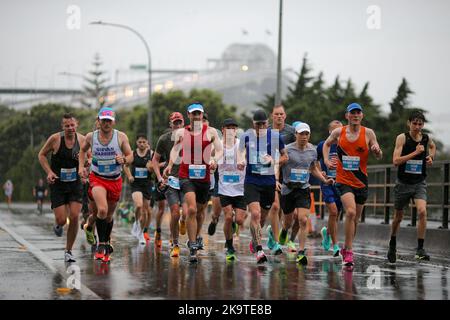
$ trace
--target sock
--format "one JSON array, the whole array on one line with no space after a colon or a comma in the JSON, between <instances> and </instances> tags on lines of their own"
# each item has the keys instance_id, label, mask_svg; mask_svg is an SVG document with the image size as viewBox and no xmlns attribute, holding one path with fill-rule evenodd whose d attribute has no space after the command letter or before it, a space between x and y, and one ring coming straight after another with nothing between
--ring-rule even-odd
<instances>
[{"instance_id":1,"label":"sock","mask_svg":"<svg viewBox=\"0 0 450 320\"><path fill-rule=\"evenodd\" d=\"M281 233L282 237L285 237L287 235L288 231L284 229L282 229Z\"/></svg>"},{"instance_id":2,"label":"sock","mask_svg":"<svg viewBox=\"0 0 450 320\"><path fill-rule=\"evenodd\" d=\"M424 241L424 239L418 239L418 249L423 249Z\"/></svg>"},{"instance_id":3,"label":"sock","mask_svg":"<svg viewBox=\"0 0 450 320\"><path fill-rule=\"evenodd\" d=\"M105 243L107 240L107 229L108 225L105 219L102 219L98 218L96 222L98 236L99 238L99 242L101 243Z\"/></svg>"},{"instance_id":4,"label":"sock","mask_svg":"<svg viewBox=\"0 0 450 320\"><path fill-rule=\"evenodd\" d=\"M159 227L156 229L157 233L161 233L161 228Z\"/></svg>"},{"instance_id":5,"label":"sock","mask_svg":"<svg viewBox=\"0 0 450 320\"><path fill-rule=\"evenodd\" d=\"M144 226L143 233L145 233L149 230L147 229L149 228L145 227Z\"/></svg>"},{"instance_id":6,"label":"sock","mask_svg":"<svg viewBox=\"0 0 450 320\"><path fill-rule=\"evenodd\" d=\"M396 246L396 236L391 236L391 238L389 244L390 247L395 248Z\"/></svg>"},{"instance_id":7,"label":"sock","mask_svg":"<svg viewBox=\"0 0 450 320\"><path fill-rule=\"evenodd\" d=\"M90 232L92 232L93 229L92 226L87 226L87 228L86 229Z\"/></svg>"},{"instance_id":8,"label":"sock","mask_svg":"<svg viewBox=\"0 0 450 320\"><path fill-rule=\"evenodd\" d=\"M107 236L107 241L110 242L110 237L112 230L114 222L113 218L110 223L107 224L106 234Z\"/></svg>"},{"instance_id":9,"label":"sock","mask_svg":"<svg viewBox=\"0 0 450 320\"><path fill-rule=\"evenodd\" d=\"M229 239L231 240L226 240L226 247L228 248L232 248L233 246L233 239Z\"/></svg>"}]
</instances>

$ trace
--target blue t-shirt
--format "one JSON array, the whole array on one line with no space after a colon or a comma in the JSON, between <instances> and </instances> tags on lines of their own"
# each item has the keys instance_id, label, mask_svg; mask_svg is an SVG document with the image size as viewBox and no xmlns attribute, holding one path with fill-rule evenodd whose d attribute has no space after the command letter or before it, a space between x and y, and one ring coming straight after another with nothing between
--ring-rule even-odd
<instances>
[{"instance_id":1,"label":"blue t-shirt","mask_svg":"<svg viewBox=\"0 0 450 320\"><path fill-rule=\"evenodd\" d=\"M335 178L335 173L333 173L331 169L330 171L326 166L324 162L323 153L323 146L325 141L322 141L318 144L317 149L318 159L320 162L321 167L322 171L323 171L327 172L328 176ZM337 155L337 144L332 144L330 148L329 156L331 157L333 154Z\"/></svg>"},{"instance_id":2,"label":"blue t-shirt","mask_svg":"<svg viewBox=\"0 0 450 320\"><path fill-rule=\"evenodd\" d=\"M253 129L250 129L241 136L239 148L241 150L246 149L246 159L247 163L246 170L246 174L244 183L247 183L259 185L275 185L275 181L274 166L265 164L263 160L264 155L271 155L275 160L277 152L284 150L285 146L283 141L279 133L270 129L267 129L267 134L261 137L258 137Z\"/></svg>"}]
</instances>

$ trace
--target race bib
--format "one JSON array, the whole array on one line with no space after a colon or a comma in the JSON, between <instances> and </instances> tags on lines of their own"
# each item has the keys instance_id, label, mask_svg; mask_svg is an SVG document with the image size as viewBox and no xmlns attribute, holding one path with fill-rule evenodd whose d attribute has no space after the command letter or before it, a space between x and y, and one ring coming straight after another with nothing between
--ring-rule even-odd
<instances>
[{"instance_id":1,"label":"race bib","mask_svg":"<svg viewBox=\"0 0 450 320\"><path fill-rule=\"evenodd\" d=\"M223 178L223 183L226 184L234 184L239 183L240 178L239 173L238 173L234 171L224 171Z\"/></svg>"},{"instance_id":2,"label":"race bib","mask_svg":"<svg viewBox=\"0 0 450 320\"><path fill-rule=\"evenodd\" d=\"M189 165L189 178L192 179L204 179L206 175L206 165Z\"/></svg>"},{"instance_id":3,"label":"race bib","mask_svg":"<svg viewBox=\"0 0 450 320\"><path fill-rule=\"evenodd\" d=\"M307 183L309 180L309 170L305 169L291 169L290 178L290 182L305 183Z\"/></svg>"},{"instance_id":4,"label":"race bib","mask_svg":"<svg viewBox=\"0 0 450 320\"><path fill-rule=\"evenodd\" d=\"M140 168L136 167L135 170L135 178L147 178L148 176L148 172L147 168Z\"/></svg>"},{"instance_id":5,"label":"race bib","mask_svg":"<svg viewBox=\"0 0 450 320\"><path fill-rule=\"evenodd\" d=\"M44 192L40 191L38 191L37 194L38 197L41 198L44 196Z\"/></svg>"},{"instance_id":6,"label":"race bib","mask_svg":"<svg viewBox=\"0 0 450 320\"><path fill-rule=\"evenodd\" d=\"M77 179L77 175L76 168L71 168L69 169L65 168L61 168L60 179L61 182L69 182L76 181Z\"/></svg>"},{"instance_id":7,"label":"race bib","mask_svg":"<svg viewBox=\"0 0 450 320\"><path fill-rule=\"evenodd\" d=\"M358 171L359 169L360 161L360 157L356 156L342 156L343 169L347 171Z\"/></svg>"},{"instance_id":8,"label":"race bib","mask_svg":"<svg viewBox=\"0 0 450 320\"><path fill-rule=\"evenodd\" d=\"M423 161L421 160L409 160L406 162L405 173L413 174L417 174L418 175L422 174L422 169Z\"/></svg>"},{"instance_id":9,"label":"race bib","mask_svg":"<svg viewBox=\"0 0 450 320\"><path fill-rule=\"evenodd\" d=\"M115 171L117 167L117 163L115 159L110 159L112 160L98 160L98 168L100 173L110 173Z\"/></svg>"},{"instance_id":10,"label":"race bib","mask_svg":"<svg viewBox=\"0 0 450 320\"><path fill-rule=\"evenodd\" d=\"M180 186L179 179L177 177L169 176L168 178L168 182L169 186L173 188L173 189L180 190Z\"/></svg>"}]
</instances>

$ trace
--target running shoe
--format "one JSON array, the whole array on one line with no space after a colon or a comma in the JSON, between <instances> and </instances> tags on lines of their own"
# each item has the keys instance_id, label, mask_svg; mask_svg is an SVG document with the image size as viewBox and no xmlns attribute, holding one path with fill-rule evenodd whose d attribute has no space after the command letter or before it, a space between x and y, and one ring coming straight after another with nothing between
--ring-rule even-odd
<instances>
[{"instance_id":1,"label":"running shoe","mask_svg":"<svg viewBox=\"0 0 450 320\"><path fill-rule=\"evenodd\" d=\"M83 229L85 232L87 242L92 246L93 245L96 243L96 239L93 231L91 227L91 231L88 230L88 224L86 223L83 227Z\"/></svg>"},{"instance_id":2,"label":"running shoe","mask_svg":"<svg viewBox=\"0 0 450 320\"><path fill-rule=\"evenodd\" d=\"M430 257L425 251L422 247L421 249L417 249L415 257L417 260L421 260L430 261Z\"/></svg>"},{"instance_id":3,"label":"running shoe","mask_svg":"<svg viewBox=\"0 0 450 320\"><path fill-rule=\"evenodd\" d=\"M302 265L307 265L308 261L304 250L300 250L302 251L299 251L297 255L296 262Z\"/></svg>"},{"instance_id":4,"label":"running shoe","mask_svg":"<svg viewBox=\"0 0 450 320\"><path fill-rule=\"evenodd\" d=\"M321 229L321 233L320 231L323 240L322 241L322 246L325 251L327 251L330 249L331 243L331 237L328 233L327 235L327 229L325 226Z\"/></svg>"},{"instance_id":5,"label":"running shoe","mask_svg":"<svg viewBox=\"0 0 450 320\"><path fill-rule=\"evenodd\" d=\"M101 244L99 245L98 245L95 255L95 259L98 260L103 260L105 254L106 246L105 244Z\"/></svg>"},{"instance_id":6,"label":"running shoe","mask_svg":"<svg viewBox=\"0 0 450 320\"><path fill-rule=\"evenodd\" d=\"M76 262L76 261L73 255L70 250L66 250L68 251L65 251L65 255L64 256L65 262Z\"/></svg>"},{"instance_id":7,"label":"running shoe","mask_svg":"<svg viewBox=\"0 0 450 320\"><path fill-rule=\"evenodd\" d=\"M287 244L288 252L297 252L295 244L293 241L289 240Z\"/></svg>"},{"instance_id":8,"label":"running shoe","mask_svg":"<svg viewBox=\"0 0 450 320\"><path fill-rule=\"evenodd\" d=\"M345 266L350 267L352 267L354 264L353 258L353 254L352 250L349 250L343 249L343 253L341 252L343 258L343 262Z\"/></svg>"},{"instance_id":9,"label":"running shoe","mask_svg":"<svg viewBox=\"0 0 450 320\"><path fill-rule=\"evenodd\" d=\"M283 253L281 246L279 243L275 242L275 244L272 249L272 251L271 249L273 255L279 255Z\"/></svg>"},{"instance_id":10,"label":"running shoe","mask_svg":"<svg viewBox=\"0 0 450 320\"><path fill-rule=\"evenodd\" d=\"M105 247L104 255L102 259L103 262L110 262L110 257L113 251L113 247L109 244L106 244Z\"/></svg>"},{"instance_id":11,"label":"running shoe","mask_svg":"<svg viewBox=\"0 0 450 320\"><path fill-rule=\"evenodd\" d=\"M226 260L228 261L232 261L236 260L236 257L234 248L228 248L226 254Z\"/></svg>"},{"instance_id":12,"label":"running shoe","mask_svg":"<svg viewBox=\"0 0 450 320\"><path fill-rule=\"evenodd\" d=\"M391 263L395 263L396 261L396 247L390 246L389 247L387 255L388 261Z\"/></svg>"},{"instance_id":13,"label":"running shoe","mask_svg":"<svg viewBox=\"0 0 450 320\"><path fill-rule=\"evenodd\" d=\"M173 245L170 251L170 256L173 257L179 257L180 253L180 249L178 245L174 245L174 247Z\"/></svg>"},{"instance_id":14,"label":"running shoe","mask_svg":"<svg viewBox=\"0 0 450 320\"><path fill-rule=\"evenodd\" d=\"M180 220L179 223L179 231L181 235L185 235L186 233L186 221L182 220Z\"/></svg>"},{"instance_id":15,"label":"running shoe","mask_svg":"<svg viewBox=\"0 0 450 320\"><path fill-rule=\"evenodd\" d=\"M197 250L203 250L204 248L203 239L200 235L199 238L198 236L196 240L197 244Z\"/></svg>"},{"instance_id":16,"label":"running shoe","mask_svg":"<svg viewBox=\"0 0 450 320\"><path fill-rule=\"evenodd\" d=\"M267 247L271 250L273 249L276 243L276 241L275 241L271 226L269 225L267 228L268 236Z\"/></svg>"},{"instance_id":17,"label":"running shoe","mask_svg":"<svg viewBox=\"0 0 450 320\"><path fill-rule=\"evenodd\" d=\"M283 230L282 229L279 235L279 242L281 245L285 245L287 240L287 231Z\"/></svg>"},{"instance_id":18,"label":"running shoe","mask_svg":"<svg viewBox=\"0 0 450 320\"><path fill-rule=\"evenodd\" d=\"M54 225L53 229L56 236L61 237L62 237L63 233L63 226L58 225Z\"/></svg>"},{"instance_id":19,"label":"running shoe","mask_svg":"<svg viewBox=\"0 0 450 320\"><path fill-rule=\"evenodd\" d=\"M338 244L334 244L333 247L333 257L339 257L340 253L340 249Z\"/></svg>"},{"instance_id":20,"label":"running shoe","mask_svg":"<svg viewBox=\"0 0 450 320\"><path fill-rule=\"evenodd\" d=\"M264 250L259 250L261 251L258 251L256 255L257 263L260 264L267 262L267 258L263 251Z\"/></svg>"},{"instance_id":21,"label":"running shoe","mask_svg":"<svg viewBox=\"0 0 450 320\"><path fill-rule=\"evenodd\" d=\"M141 231L138 236L139 242L140 244L144 245L146 244L146 240L143 233Z\"/></svg>"},{"instance_id":22,"label":"running shoe","mask_svg":"<svg viewBox=\"0 0 450 320\"><path fill-rule=\"evenodd\" d=\"M161 247L162 245L161 233L157 231L155 231L155 235L154 236L155 240L155 244L157 247Z\"/></svg>"},{"instance_id":23,"label":"running shoe","mask_svg":"<svg viewBox=\"0 0 450 320\"><path fill-rule=\"evenodd\" d=\"M211 237L212 236L214 235L216 230L217 222L211 221L208 227L208 233Z\"/></svg>"}]
</instances>

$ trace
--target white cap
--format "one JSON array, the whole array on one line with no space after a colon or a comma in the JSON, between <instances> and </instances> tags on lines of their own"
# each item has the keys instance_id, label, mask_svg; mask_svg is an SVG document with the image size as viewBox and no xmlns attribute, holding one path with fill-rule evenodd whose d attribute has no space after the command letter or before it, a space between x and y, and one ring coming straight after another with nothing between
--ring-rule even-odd
<instances>
[{"instance_id":1,"label":"white cap","mask_svg":"<svg viewBox=\"0 0 450 320\"><path fill-rule=\"evenodd\" d=\"M306 131L309 133L311 132L310 129L309 125L306 123L302 122L302 123L297 124L295 128L296 132L296 133L300 133Z\"/></svg>"}]
</instances>

